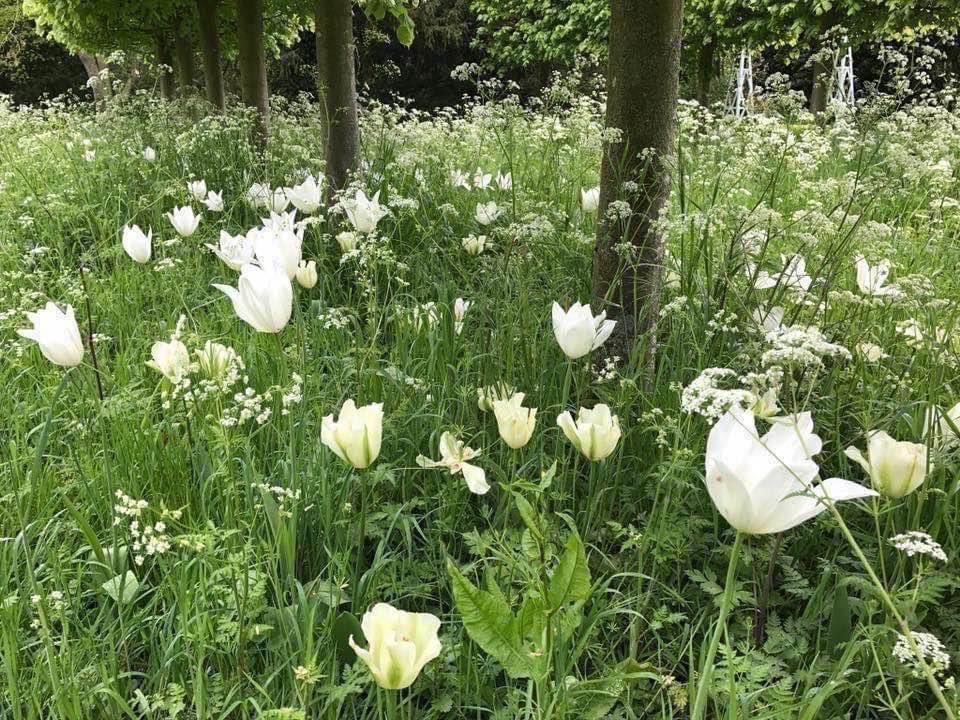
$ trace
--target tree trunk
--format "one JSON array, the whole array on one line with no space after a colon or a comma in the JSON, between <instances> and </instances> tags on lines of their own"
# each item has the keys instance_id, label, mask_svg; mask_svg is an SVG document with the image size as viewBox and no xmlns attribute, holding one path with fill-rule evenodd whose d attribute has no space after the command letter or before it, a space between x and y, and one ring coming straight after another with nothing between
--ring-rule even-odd
<instances>
[{"instance_id":1,"label":"tree trunk","mask_svg":"<svg viewBox=\"0 0 960 720\"><path fill-rule=\"evenodd\" d=\"M93 93L95 105L98 111L105 109L106 101L112 94L109 76L105 80L100 74L107 66L105 61L100 57L80 51L78 56L87 73L89 85Z\"/></svg>"},{"instance_id":2,"label":"tree trunk","mask_svg":"<svg viewBox=\"0 0 960 720\"><path fill-rule=\"evenodd\" d=\"M700 48L697 54L698 65L697 72L698 79L697 86L697 99L700 105L706 107L710 101L710 92L712 80L715 75L715 70L716 42L712 40L703 44Z\"/></svg>"},{"instance_id":3,"label":"tree trunk","mask_svg":"<svg viewBox=\"0 0 960 720\"><path fill-rule=\"evenodd\" d=\"M181 97L186 97L189 93L192 86L195 74L195 67L193 45L192 40L179 24L175 33L175 47L177 71Z\"/></svg>"},{"instance_id":4,"label":"tree trunk","mask_svg":"<svg viewBox=\"0 0 960 720\"><path fill-rule=\"evenodd\" d=\"M225 110L225 98L223 78L221 63L221 50L218 26L218 12L219 0L197 0L199 32L203 58L203 64L206 92L209 102L220 111Z\"/></svg>"},{"instance_id":5,"label":"tree trunk","mask_svg":"<svg viewBox=\"0 0 960 720\"><path fill-rule=\"evenodd\" d=\"M812 113L817 114L821 114L826 110L830 70L828 66L823 60L818 53L815 57L813 63L813 75L811 92L809 102L809 108Z\"/></svg>"},{"instance_id":6,"label":"tree trunk","mask_svg":"<svg viewBox=\"0 0 960 720\"><path fill-rule=\"evenodd\" d=\"M674 151L682 26L682 0L610 0L611 11L608 62L606 127L620 129L619 136L606 143L602 160L596 243L593 260L593 299L596 306L618 321L609 343L609 354L628 358L640 336L645 336L644 360L652 371L656 345L655 333L659 307L664 239L656 221L669 199L671 184L668 163ZM628 219L607 216L608 206L617 200L628 202L632 212ZM637 191L629 195L622 189L625 181L636 183ZM624 243L632 250L625 255L617 250Z\"/></svg>"},{"instance_id":7,"label":"tree trunk","mask_svg":"<svg viewBox=\"0 0 960 720\"><path fill-rule=\"evenodd\" d=\"M174 99L175 93L175 83L173 73L173 57L171 45L167 37L161 34L157 39L156 50L156 57L157 63L161 66L159 70L160 75L159 80L161 95L164 99L169 101Z\"/></svg>"},{"instance_id":8,"label":"tree trunk","mask_svg":"<svg viewBox=\"0 0 960 720\"><path fill-rule=\"evenodd\" d=\"M244 103L256 109L258 118L257 135L261 148L265 148L269 130L269 106L265 54L263 35L263 0L236 0L237 20L238 51L241 85L241 96Z\"/></svg>"},{"instance_id":9,"label":"tree trunk","mask_svg":"<svg viewBox=\"0 0 960 720\"><path fill-rule=\"evenodd\" d=\"M339 190L347 184L350 175L356 170L359 154L359 131L356 92L355 51L353 32L351 0L318 0L315 9L318 80L319 90L323 103L324 119L326 171L331 192Z\"/></svg>"}]
</instances>

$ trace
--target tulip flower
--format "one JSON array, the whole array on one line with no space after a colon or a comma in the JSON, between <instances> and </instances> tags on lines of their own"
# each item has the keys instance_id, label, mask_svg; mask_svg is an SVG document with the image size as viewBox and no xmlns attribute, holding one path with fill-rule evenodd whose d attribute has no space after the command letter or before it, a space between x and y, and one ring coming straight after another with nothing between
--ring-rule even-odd
<instances>
[{"instance_id":1,"label":"tulip flower","mask_svg":"<svg viewBox=\"0 0 960 720\"><path fill-rule=\"evenodd\" d=\"M476 236L470 235L462 240L462 246L469 255L477 256L483 252L487 245L487 237L483 235Z\"/></svg>"},{"instance_id":2,"label":"tulip flower","mask_svg":"<svg viewBox=\"0 0 960 720\"><path fill-rule=\"evenodd\" d=\"M882 347L872 343L866 342L861 342L856 347L857 353L869 362L877 362L882 359L889 357Z\"/></svg>"},{"instance_id":3,"label":"tulip flower","mask_svg":"<svg viewBox=\"0 0 960 720\"><path fill-rule=\"evenodd\" d=\"M316 284L318 280L318 275L316 267L316 262L312 260L308 262L301 260L298 266L295 277L299 285L306 289L312 289Z\"/></svg>"},{"instance_id":4,"label":"tulip flower","mask_svg":"<svg viewBox=\"0 0 960 720\"><path fill-rule=\"evenodd\" d=\"M397 609L386 603L378 603L365 613L360 624L368 646L366 650L358 647L352 635L348 638L349 645L367 666L379 686L389 690L403 689L412 685L425 665L440 654L442 647L437 635L441 624L438 617L428 613L411 613Z\"/></svg>"},{"instance_id":5,"label":"tulip flower","mask_svg":"<svg viewBox=\"0 0 960 720\"><path fill-rule=\"evenodd\" d=\"M511 172L506 173L505 175L498 172L495 181L499 189L503 191L510 191L513 187L513 181Z\"/></svg>"},{"instance_id":6,"label":"tulip flower","mask_svg":"<svg viewBox=\"0 0 960 720\"><path fill-rule=\"evenodd\" d=\"M890 263L885 260L871 267L862 255L857 255L855 259L856 277L856 282L861 293L873 296L900 296L900 289L895 285L885 285L890 269Z\"/></svg>"},{"instance_id":7,"label":"tulip flower","mask_svg":"<svg viewBox=\"0 0 960 720\"><path fill-rule=\"evenodd\" d=\"M289 279L293 279L296 275L302 256L302 236L291 230L282 230L264 227L252 230L248 235L252 235L254 252L258 262L262 266L274 265L283 269Z\"/></svg>"},{"instance_id":8,"label":"tulip flower","mask_svg":"<svg viewBox=\"0 0 960 720\"><path fill-rule=\"evenodd\" d=\"M205 181L201 179L197 181L191 181L187 183L187 187L188 191L194 200L198 202L203 202L207 194L207 187Z\"/></svg>"},{"instance_id":9,"label":"tulip flower","mask_svg":"<svg viewBox=\"0 0 960 720\"><path fill-rule=\"evenodd\" d=\"M170 342L155 342L151 349L151 360L145 364L160 373L169 380L175 383L179 381L183 374L189 370L190 360L189 353L185 345L178 339L172 338Z\"/></svg>"},{"instance_id":10,"label":"tulip flower","mask_svg":"<svg viewBox=\"0 0 960 720\"><path fill-rule=\"evenodd\" d=\"M566 356L570 359L577 359L586 355L603 344L610 336L616 324L614 320L606 320L605 310L595 317L592 313L589 305L581 305L578 301L565 312L558 303L554 302L552 308L552 319L555 338Z\"/></svg>"},{"instance_id":11,"label":"tulip flower","mask_svg":"<svg viewBox=\"0 0 960 720\"><path fill-rule=\"evenodd\" d=\"M517 393L508 399L493 400L492 406L498 425L498 430L501 437L508 446L514 449L519 449L523 447L529 442L535 427L537 410L523 407L524 393Z\"/></svg>"},{"instance_id":12,"label":"tulip flower","mask_svg":"<svg viewBox=\"0 0 960 720\"><path fill-rule=\"evenodd\" d=\"M487 189L489 186L492 179L492 175L488 173L484 173L481 168L478 167L474 173L473 182L474 187L478 189Z\"/></svg>"},{"instance_id":13,"label":"tulip flower","mask_svg":"<svg viewBox=\"0 0 960 720\"><path fill-rule=\"evenodd\" d=\"M485 470L468 462L480 455L480 451L465 446L464 442L458 440L449 432L444 432L441 436L439 446L442 460L436 461L419 454L416 459L417 465L424 469L447 468L451 476L462 472L468 488L472 493L481 495L487 493L490 487L486 480Z\"/></svg>"},{"instance_id":14,"label":"tulip flower","mask_svg":"<svg viewBox=\"0 0 960 720\"><path fill-rule=\"evenodd\" d=\"M272 203L273 192L269 185L256 182L254 182L246 192L245 197L248 203L255 208L268 208Z\"/></svg>"},{"instance_id":15,"label":"tulip flower","mask_svg":"<svg viewBox=\"0 0 960 720\"><path fill-rule=\"evenodd\" d=\"M362 190L357 190L354 198L341 200L341 204L349 221L357 232L367 234L374 232L379 221L390 212L379 203L379 190L369 200Z\"/></svg>"},{"instance_id":16,"label":"tulip flower","mask_svg":"<svg viewBox=\"0 0 960 720\"><path fill-rule=\"evenodd\" d=\"M598 186L588 189L581 189L581 208L584 213L596 213L598 209L599 205L600 188Z\"/></svg>"},{"instance_id":17,"label":"tulip flower","mask_svg":"<svg viewBox=\"0 0 960 720\"><path fill-rule=\"evenodd\" d=\"M867 457L864 457L860 450L851 446L846 449L845 454L860 465L867 473L875 490L885 496L896 499L910 494L924 482L928 470L926 445L896 440L884 431L873 431L868 434Z\"/></svg>"},{"instance_id":18,"label":"tulip flower","mask_svg":"<svg viewBox=\"0 0 960 720\"><path fill-rule=\"evenodd\" d=\"M931 408L926 417L924 433L925 437L931 437L935 447L941 450L949 450L960 444L960 436L955 428L960 429L960 401L948 410L940 408ZM931 427L933 419L937 419L937 426Z\"/></svg>"},{"instance_id":19,"label":"tulip flower","mask_svg":"<svg viewBox=\"0 0 960 720\"><path fill-rule=\"evenodd\" d=\"M450 171L450 179L451 185L469 190L471 187L470 179L466 173L457 169Z\"/></svg>"},{"instance_id":20,"label":"tulip flower","mask_svg":"<svg viewBox=\"0 0 960 720\"><path fill-rule=\"evenodd\" d=\"M456 335L460 335L463 329L465 316L471 304L471 301L466 301L462 298L456 298L453 309L454 325L454 330Z\"/></svg>"},{"instance_id":21,"label":"tulip flower","mask_svg":"<svg viewBox=\"0 0 960 720\"><path fill-rule=\"evenodd\" d=\"M618 417L611 414L609 407L605 404L598 404L593 409L581 408L575 422L569 410L558 415L556 422L570 442L590 461L598 461L606 459L614 450L621 436L621 430Z\"/></svg>"},{"instance_id":22,"label":"tulip flower","mask_svg":"<svg viewBox=\"0 0 960 720\"><path fill-rule=\"evenodd\" d=\"M283 271L275 267L264 268L251 264L242 265L238 288L220 284L212 285L227 295L231 300L235 313L257 331L267 333L278 333L285 327L292 314L293 291L290 280Z\"/></svg>"},{"instance_id":23,"label":"tulip flower","mask_svg":"<svg viewBox=\"0 0 960 720\"><path fill-rule=\"evenodd\" d=\"M734 529L747 534L766 534L782 532L813 518L828 508L827 500L833 502L875 496L874 491L859 484L838 478L829 478L815 485L820 469L812 457L821 451L822 441L813 431L813 421L810 412L778 420L762 438L758 434L753 413L734 406L712 428L707 441L705 468L705 482L709 495L720 513Z\"/></svg>"},{"instance_id":24,"label":"tulip flower","mask_svg":"<svg viewBox=\"0 0 960 720\"><path fill-rule=\"evenodd\" d=\"M219 194L218 192L210 191L207 195L205 199L203 199L203 203L210 212L222 212L224 209L224 203L221 191Z\"/></svg>"},{"instance_id":25,"label":"tulip flower","mask_svg":"<svg viewBox=\"0 0 960 720\"><path fill-rule=\"evenodd\" d=\"M758 289L769 289L782 285L787 288L806 293L812 283L812 278L805 272L805 259L799 255L791 257L781 254L781 260L784 265L784 270L779 273L770 274L766 271L759 271L753 285Z\"/></svg>"},{"instance_id":26,"label":"tulip flower","mask_svg":"<svg viewBox=\"0 0 960 720\"><path fill-rule=\"evenodd\" d=\"M17 330L18 335L37 342L43 356L51 362L62 367L71 367L81 364L84 354L84 344L75 318L73 306L67 305L65 312L52 302L48 302L44 308L35 312L26 313L29 321L33 324L33 328Z\"/></svg>"},{"instance_id":27,"label":"tulip flower","mask_svg":"<svg viewBox=\"0 0 960 720\"><path fill-rule=\"evenodd\" d=\"M279 213L284 212L290 203L287 193L288 188L275 188L272 193L268 193L264 207L272 212Z\"/></svg>"},{"instance_id":28,"label":"tulip flower","mask_svg":"<svg viewBox=\"0 0 960 720\"><path fill-rule=\"evenodd\" d=\"M491 224L498 219L503 212L493 200L485 203L477 203L475 211L475 218L479 224L486 226Z\"/></svg>"},{"instance_id":29,"label":"tulip flower","mask_svg":"<svg viewBox=\"0 0 960 720\"><path fill-rule=\"evenodd\" d=\"M152 249L152 230L148 230L146 236L138 225L125 225L122 230L122 247L130 258L136 262L142 264L146 263L150 260Z\"/></svg>"},{"instance_id":30,"label":"tulip flower","mask_svg":"<svg viewBox=\"0 0 960 720\"><path fill-rule=\"evenodd\" d=\"M202 350L198 351L197 356L199 368L209 379L216 380L222 379L230 366L234 363L237 356L233 349L219 343L207 341Z\"/></svg>"},{"instance_id":31,"label":"tulip flower","mask_svg":"<svg viewBox=\"0 0 960 720\"><path fill-rule=\"evenodd\" d=\"M252 263L255 257L254 248L254 234L232 236L225 231L221 230L218 245L205 244L211 251L232 270L239 271L243 265Z\"/></svg>"},{"instance_id":32,"label":"tulip flower","mask_svg":"<svg viewBox=\"0 0 960 720\"><path fill-rule=\"evenodd\" d=\"M149 146L144 148L142 155L143 159L147 162L155 162L157 155L155 149Z\"/></svg>"},{"instance_id":33,"label":"tulip flower","mask_svg":"<svg viewBox=\"0 0 960 720\"><path fill-rule=\"evenodd\" d=\"M342 252L347 253L356 249L359 243L359 236L356 232L348 231L343 231L336 236L336 240Z\"/></svg>"},{"instance_id":34,"label":"tulip flower","mask_svg":"<svg viewBox=\"0 0 960 720\"><path fill-rule=\"evenodd\" d=\"M335 421L333 413L324 417L321 426L321 442L343 460L357 469L366 469L377 459L381 448L383 416L382 403L374 403L358 408L352 399L347 399L341 407L339 416Z\"/></svg>"},{"instance_id":35,"label":"tulip flower","mask_svg":"<svg viewBox=\"0 0 960 720\"><path fill-rule=\"evenodd\" d=\"M199 224L201 217L199 214L195 215L191 206L184 206L175 208L172 212L167 213L167 217L177 233L183 237L189 237L193 235Z\"/></svg>"},{"instance_id":36,"label":"tulip flower","mask_svg":"<svg viewBox=\"0 0 960 720\"><path fill-rule=\"evenodd\" d=\"M319 181L310 174L304 181L297 185L287 189L287 197L294 206L298 210L306 215L310 215L316 212L321 207L323 200L321 187L323 180L323 175L320 176Z\"/></svg>"}]
</instances>

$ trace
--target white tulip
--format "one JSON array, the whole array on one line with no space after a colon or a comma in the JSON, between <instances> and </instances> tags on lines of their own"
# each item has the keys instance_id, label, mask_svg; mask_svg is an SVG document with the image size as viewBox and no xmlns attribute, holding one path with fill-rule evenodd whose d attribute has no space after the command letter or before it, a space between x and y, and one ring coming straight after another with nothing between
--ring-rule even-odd
<instances>
[{"instance_id":1,"label":"white tulip","mask_svg":"<svg viewBox=\"0 0 960 720\"><path fill-rule=\"evenodd\" d=\"M198 351L197 355L199 368L210 380L222 380L228 370L238 359L236 352L231 348L216 342L207 341L202 350Z\"/></svg>"},{"instance_id":2,"label":"white tulip","mask_svg":"<svg viewBox=\"0 0 960 720\"><path fill-rule=\"evenodd\" d=\"M143 159L147 162L155 162L157 155L155 149L149 146L144 148L142 155Z\"/></svg>"},{"instance_id":3,"label":"white tulip","mask_svg":"<svg viewBox=\"0 0 960 720\"><path fill-rule=\"evenodd\" d=\"M594 316L589 305L582 305L578 302L574 303L568 311L564 311L558 303L554 302L552 308L553 328L556 340L567 357L573 360L582 357L599 347L609 338L616 324L614 320L606 320L606 311Z\"/></svg>"},{"instance_id":4,"label":"white tulip","mask_svg":"<svg viewBox=\"0 0 960 720\"><path fill-rule=\"evenodd\" d=\"M203 203L210 212L222 212L224 209L224 203L222 195L222 192L218 192L210 191L207 195L205 199L203 199Z\"/></svg>"},{"instance_id":5,"label":"white tulip","mask_svg":"<svg viewBox=\"0 0 960 720\"><path fill-rule=\"evenodd\" d=\"M266 201L265 208L272 212L281 213L286 210L290 203L287 193L288 188L276 188L273 192L268 194Z\"/></svg>"},{"instance_id":6,"label":"white tulip","mask_svg":"<svg viewBox=\"0 0 960 720\"><path fill-rule=\"evenodd\" d=\"M857 353L869 362L877 362L882 359L889 357L887 353L884 352L883 348L875 344L867 342L861 342L856 347Z\"/></svg>"},{"instance_id":7,"label":"white tulip","mask_svg":"<svg viewBox=\"0 0 960 720\"><path fill-rule=\"evenodd\" d=\"M17 330L18 335L37 342L41 352L46 359L61 367L71 367L81 364L84 354L84 344L75 318L73 306L67 305L65 312L52 302L48 302L44 308L35 312L26 312L27 318L33 324L33 328Z\"/></svg>"},{"instance_id":8,"label":"white tulip","mask_svg":"<svg viewBox=\"0 0 960 720\"><path fill-rule=\"evenodd\" d=\"M357 248L359 241L359 236L356 232L348 231L343 231L336 236L336 240L342 252L345 253L351 252Z\"/></svg>"},{"instance_id":9,"label":"white tulip","mask_svg":"<svg viewBox=\"0 0 960 720\"><path fill-rule=\"evenodd\" d=\"M871 267L862 255L857 255L855 259L856 281L860 292L866 295L891 297L900 295L900 289L895 285L885 285L890 269L890 263L885 260Z\"/></svg>"},{"instance_id":10,"label":"white tulip","mask_svg":"<svg viewBox=\"0 0 960 720\"><path fill-rule=\"evenodd\" d=\"M508 399L500 399L492 402L492 406L498 425L498 431L502 439L509 447L516 449L523 448L529 441L535 428L537 408L523 408L524 393L517 393Z\"/></svg>"},{"instance_id":11,"label":"white tulip","mask_svg":"<svg viewBox=\"0 0 960 720\"><path fill-rule=\"evenodd\" d=\"M154 343L151 349L151 360L145 364L160 373L172 382L176 383L189 368L190 362L189 353L185 345L175 337L168 342L159 341Z\"/></svg>"},{"instance_id":12,"label":"white tulip","mask_svg":"<svg viewBox=\"0 0 960 720\"><path fill-rule=\"evenodd\" d=\"M381 448L383 417L382 403L374 403L358 408L352 399L347 399L341 407L339 417L335 419L333 414L323 417L321 427L321 442L343 460L357 469L366 469L377 459Z\"/></svg>"},{"instance_id":13,"label":"white tulip","mask_svg":"<svg viewBox=\"0 0 960 720\"><path fill-rule=\"evenodd\" d=\"M187 182L187 189L189 193L196 202L203 202L207 194L207 187L204 179Z\"/></svg>"},{"instance_id":14,"label":"white tulip","mask_svg":"<svg viewBox=\"0 0 960 720\"><path fill-rule=\"evenodd\" d=\"M609 407L605 404L598 404L593 409L580 408L576 422L569 411L561 413L557 418L557 424L571 443L590 461L598 461L606 459L614 450L621 436L621 430L618 417L611 414Z\"/></svg>"},{"instance_id":15,"label":"white tulip","mask_svg":"<svg viewBox=\"0 0 960 720\"><path fill-rule=\"evenodd\" d=\"M321 206L323 202L322 189L321 189L324 177L321 174L319 181L310 174L304 181L297 185L287 189L287 196L292 204L301 212L307 215L315 213Z\"/></svg>"},{"instance_id":16,"label":"white tulip","mask_svg":"<svg viewBox=\"0 0 960 720\"><path fill-rule=\"evenodd\" d=\"M450 179L451 185L469 190L471 187L470 179L466 173L457 169L455 169L450 172Z\"/></svg>"},{"instance_id":17,"label":"white tulip","mask_svg":"<svg viewBox=\"0 0 960 720\"><path fill-rule=\"evenodd\" d=\"M855 447L848 447L845 452L848 457L858 463L867 473L875 490L888 497L896 499L912 493L924 482L928 470L926 445L922 444L896 440L884 431L873 431L868 434L867 458Z\"/></svg>"},{"instance_id":18,"label":"white tulip","mask_svg":"<svg viewBox=\"0 0 960 720\"><path fill-rule=\"evenodd\" d=\"M316 284L318 280L318 274L316 266L316 262L312 260L308 262L301 260L298 266L295 277L299 285L306 289L312 289Z\"/></svg>"},{"instance_id":19,"label":"white tulip","mask_svg":"<svg viewBox=\"0 0 960 720\"><path fill-rule=\"evenodd\" d=\"M456 335L460 335L463 329L465 316L468 311L471 303L470 301L466 301L462 298L456 298L453 311L454 323L454 330Z\"/></svg>"},{"instance_id":20,"label":"white tulip","mask_svg":"<svg viewBox=\"0 0 960 720\"><path fill-rule=\"evenodd\" d=\"M487 189L489 186L492 179L492 175L483 173L483 171L478 167L474 173L473 182L474 187L478 189Z\"/></svg>"},{"instance_id":21,"label":"white tulip","mask_svg":"<svg viewBox=\"0 0 960 720\"><path fill-rule=\"evenodd\" d=\"M199 224L201 217L199 214L194 214L192 207L188 206L176 207L172 212L167 213L167 217L177 233L183 237L189 237L194 234Z\"/></svg>"},{"instance_id":22,"label":"white tulip","mask_svg":"<svg viewBox=\"0 0 960 720\"><path fill-rule=\"evenodd\" d=\"M805 272L805 259L799 255L791 257L781 254L781 260L784 264L784 270L779 273L770 274L766 271L760 271L755 280L754 286L758 289L770 289L781 285L787 288L801 292L808 291L812 283L812 278Z\"/></svg>"},{"instance_id":23,"label":"white tulip","mask_svg":"<svg viewBox=\"0 0 960 720\"><path fill-rule=\"evenodd\" d=\"M949 450L955 448L960 442L960 435L958 431L960 427L960 401L945 412L942 408L932 408L927 414L924 433L925 437L931 437L937 448L941 450ZM937 419L937 425L936 430L931 429L932 419Z\"/></svg>"},{"instance_id":24,"label":"white tulip","mask_svg":"<svg viewBox=\"0 0 960 720\"><path fill-rule=\"evenodd\" d=\"M248 203L253 207L259 209L267 209L271 204L273 192L269 185L256 182L254 182L247 191L245 197Z\"/></svg>"},{"instance_id":25,"label":"white tulip","mask_svg":"<svg viewBox=\"0 0 960 720\"><path fill-rule=\"evenodd\" d=\"M734 407L713 426L708 438L705 465L705 481L709 495L720 514L738 531L750 534L766 534L783 532L816 516L828 508L828 503L877 495L873 490L841 478L829 478L813 486L819 475L819 467L812 457L821 451L822 441L813 431L813 421L810 412L778 420L763 437L759 437L752 412Z\"/></svg>"},{"instance_id":26,"label":"white tulip","mask_svg":"<svg viewBox=\"0 0 960 720\"><path fill-rule=\"evenodd\" d=\"M584 213L596 213L598 209L599 205L600 188L597 186L588 189L584 188L581 189L581 208Z\"/></svg>"},{"instance_id":27,"label":"white tulip","mask_svg":"<svg viewBox=\"0 0 960 720\"><path fill-rule=\"evenodd\" d=\"M766 333L778 333L784 329L783 322L786 310L780 306L773 306L768 310L756 309L753 314L753 318L757 325Z\"/></svg>"},{"instance_id":28,"label":"white tulip","mask_svg":"<svg viewBox=\"0 0 960 720\"><path fill-rule=\"evenodd\" d=\"M416 459L417 465L425 469L444 468L449 470L450 475L462 473L469 489L472 493L481 495L487 493L490 487L486 480L485 470L468 462L479 456L481 452L465 446L464 442L458 440L449 432L444 432L441 436L439 444L441 458L438 462L419 454Z\"/></svg>"},{"instance_id":29,"label":"white tulip","mask_svg":"<svg viewBox=\"0 0 960 720\"><path fill-rule=\"evenodd\" d=\"M483 252L487 245L487 237L484 235L474 236L476 235L470 235L463 239L461 243L464 250L470 255L477 256Z\"/></svg>"},{"instance_id":30,"label":"white tulip","mask_svg":"<svg viewBox=\"0 0 960 720\"><path fill-rule=\"evenodd\" d=\"M412 685L425 665L440 654L442 647L437 635L441 624L438 617L428 613L410 613L395 608L385 603L378 603L363 615L361 627L369 649L359 648L351 634L348 639L348 643L367 666L379 686L389 690L403 689Z\"/></svg>"},{"instance_id":31,"label":"white tulip","mask_svg":"<svg viewBox=\"0 0 960 720\"><path fill-rule=\"evenodd\" d=\"M211 251L232 270L239 271L243 265L252 263L255 257L254 246L254 234L232 236L225 231L221 230L218 245L205 244Z\"/></svg>"},{"instance_id":32,"label":"white tulip","mask_svg":"<svg viewBox=\"0 0 960 720\"><path fill-rule=\"evenodd\" d=\"M251 264L242 265L238 288L220 284L212 285L227 295L231 300L235 313L257 331L267 333L278 333L285 327L291 317L293 295L292 286L288 276L278 268L264 268Z\"/></svg>"},{"instance_id":33,"label":"white tulip","mask_svg":"<svg viewBox=\"0 0 960 720\"><path fill-rule=\"evenodd\" d=\"M510 191L513 187L513 181L511 172L506 173L505 175L498 172L495 181L499 189L503 191Z\"/></svg>"},{"instance_id":34,"label":"white tulip","mask_svg":"<svg viewBox=\"0 0 960 720\"><path fill-rule=\"evenodd\" d=\"M379 190L369 200L362 190L357 190L354 199L347 199L340 201L349 221L357 232L367 234L374 232L379 221L390 212L379 203Z\"/></svg>"},{"instance_id":35,"label":"white tulip","mask_svg":"<svg viewBox=\"0 0 960 720\"><path fill-rule=\"evenodd\" d=\"M151 259L152 245L152 229L148 230L148 234L144 234L140 227L136 224L131 226L125 225L122 230L122 247L130 258L136 262L142 264L146 263Z\"/></svg>"},{"instance_id":36,"label":"white tulip","mask_svg":"<svg viewBox=\"0 0 960 720\"><path fill-rule=\"evenodd\" d=\"M281 230L263 228L252 230L254 253L260 265L266 267L271 265L280 267L286 273L288 278L293 279L296 275L302 256L302 236L290 230Z\"/></svg>"},{"instance_id":37,"label":"white tulip","mask_svg":"<svg viewBox=\"0 0 960 720\"><path fill-rule=\"evenodd\" d=\"M495 201L490 201L485 203L477 203L475 211L475 218L479 224L486 226L496 221L502 213L502 209L500 209Z\"/></svg>"}]
</instances>

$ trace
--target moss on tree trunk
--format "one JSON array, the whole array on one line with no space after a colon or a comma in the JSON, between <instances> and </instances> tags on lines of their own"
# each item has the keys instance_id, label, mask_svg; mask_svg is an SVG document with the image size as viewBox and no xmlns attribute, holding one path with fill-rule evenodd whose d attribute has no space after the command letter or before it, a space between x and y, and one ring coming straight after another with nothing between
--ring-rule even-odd
<instances>
[{"instance_id":1,"label":"moss on tree trunk","mask_svg":"<svg viewBox=\"0 0 960 720\"><path fill-rule=\"evenodd\" d=\"M628 357L640 338L645 338L643 352L652 368L656 342L655 334L659 305L664 240L656 222L669 197L671 186L668 162L674 151L682 24L682 0L611 0L606 127L620 131L606 142L602 159L596 246L593 259L593 298L596 309L604 309L618 322L609 343L609 353ZM627 219L608 217L608 209L613 201L627 202L632 213ZM626 192L624 182L635 183L636 192ZM618 250L622 247L629 247L629 254Z\"/></svg>"},{"instance_id":2,"label":"moss on tree trunk","mask_svg":"<svg viewBox=\"0 0 960 720\"><path fill-rule=\"evenodd\" d=\"M319 91L324 105L326 170L331 189L338 190L345 186L351 173L356 169L359 153L359 130L356 94L355 47L353 34L352 5L351 0L318 0L315 8L316 28L316 47Z\"/></svg>"}]
</instances>

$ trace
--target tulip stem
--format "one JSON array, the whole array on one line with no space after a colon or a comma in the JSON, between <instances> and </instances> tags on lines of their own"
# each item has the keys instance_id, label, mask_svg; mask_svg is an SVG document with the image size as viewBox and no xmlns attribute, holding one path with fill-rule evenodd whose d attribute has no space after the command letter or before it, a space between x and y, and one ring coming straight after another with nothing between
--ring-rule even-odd
<instances>
[{"instance_id":1,"label":"tulip stem","mask_svg":"<svg viewBox=\"0 0 960 720\"><path fill-rule=\"evenodd\" d=\"M691 720L701 720L704 716L714 661L721 636L725 629L727 616L731 607L735 588L735 580L739 556L744 534L738 531L733 546L728 567L724 591L721 602L720 611L715 630L702 665L691 715Z\"/></svg>"},{"instance_id":2,"label":"tulip stem","mask_svg":"<svg viewBox=\"0 0 960 720\"><path fill-rule=\"evenodd\" d=\"M103 404L105 396L102 383L100 370L96 354L91 305L82 261L79 265L79 274L84 296L85 305L87 317L88 333L88 344L90 351L92 364L96 381L96 386L100 402Z\"/></svg>"}]
</instances>

